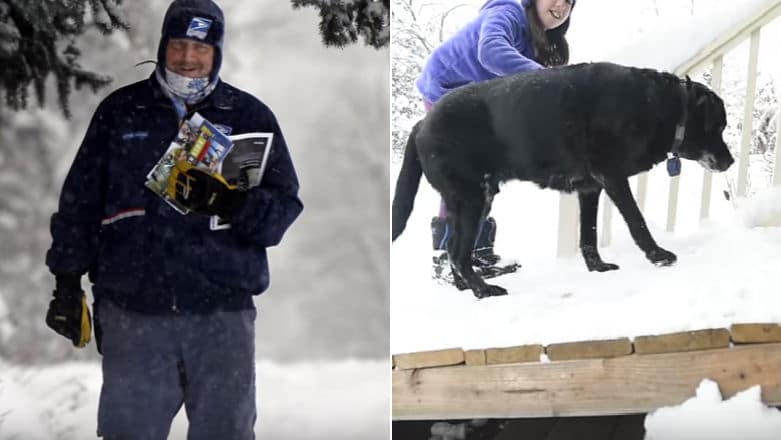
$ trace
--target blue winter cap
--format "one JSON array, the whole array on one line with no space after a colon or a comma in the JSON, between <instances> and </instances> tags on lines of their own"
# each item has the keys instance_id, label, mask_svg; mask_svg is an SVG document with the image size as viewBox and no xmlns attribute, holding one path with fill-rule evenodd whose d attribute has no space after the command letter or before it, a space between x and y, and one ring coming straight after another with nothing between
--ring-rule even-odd
<instances>
[{"instance_id":1,"label":"blue winter cap","mask_svg":"<svg viewBox=\"0 0 781 440\"><path fill-rule=\"evenodd\" d=\"M210 76L210 81L217 77L221 64L225 25L224 15L220 7L211 0L176 0L171 3L164 17L161 34L161 38L158 50L158 70L164 74L166 49L169 39L189 39L214 46L215 50L214 60Z\"/></svg>"}]
</instances>

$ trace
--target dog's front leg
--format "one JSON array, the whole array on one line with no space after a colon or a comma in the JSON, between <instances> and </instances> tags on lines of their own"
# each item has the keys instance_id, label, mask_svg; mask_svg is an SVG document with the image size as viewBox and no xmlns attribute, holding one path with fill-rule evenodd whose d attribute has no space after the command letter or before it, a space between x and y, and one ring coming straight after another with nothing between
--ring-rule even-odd
<instances>
[{"instance_id":1,"label":"dog's front leg","mask_svg":"<svg viewBox=\"0 0 781 440\"><path fill-rule=\"evenodd\" d=\"M607 178L603 180L605 190L616 206L624 219L636 244L643 250L647 258L653 263L660 266L666 266L674 264L677 259L676 255L658 246L648 230L646 223L639 209L631 192L627 178L619 178L615 179Z\"/></svg>"},{"instance_id":2,"label":"dog's front leg","mask_svg":"<svg viewBox=\"0 0 781 440\"><path fill-rule=\"evenodd\" d=\"M618 265L604 262L599 253L597 247L597 218L599 197L601 192L601 187L594 191L578 191L579 204L580 210L580 248L585 262L589 271L595 271L602 272L619 269Z\"/></svg>"},{"instance_id":3,"label":"dog's front leg","mask_svg":"<svg viewBox=\"0 0 781 440\"><path fill-rule=\"evenodd\" d=\"M506 290L498 286L488 284L474 272L472 265L472 250L477 234L482 212L487 212L482 197L472 197L458 203L446 201L450 214L454 221L454 232L447 245L451 267L456 284L459 289L469 288L478 299L491 296L507 295Z\"/></svg>"}]
</instances>

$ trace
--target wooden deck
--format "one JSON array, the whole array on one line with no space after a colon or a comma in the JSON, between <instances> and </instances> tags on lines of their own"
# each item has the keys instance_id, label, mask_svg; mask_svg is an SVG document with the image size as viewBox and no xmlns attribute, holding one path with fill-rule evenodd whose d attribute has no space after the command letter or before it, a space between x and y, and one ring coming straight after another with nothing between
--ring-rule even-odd
<instances>
[{"instance_id":1,"label":"wooden deck","mask_svg":"<svg viewBox=\"0 0 781 440\"><path fill-rule=\"evenodd\" d=\"M638 337L631 341L627 338L608 341L588 341L560 344L463 351L457 348L433 352L409 353L394 356L392 416L394 420L427 420L493 418L529 418L599 416L646 413L663 406L676 405L695 395L696 388L704 378L716 381L725 399L754 385L761 385L763 402L773 406L781 405L781 327L771 324L739 324L727 329L707 329L699 331ZM541 363L539 355L545 352L551 361Z\"/></svg>"}]
</instances>

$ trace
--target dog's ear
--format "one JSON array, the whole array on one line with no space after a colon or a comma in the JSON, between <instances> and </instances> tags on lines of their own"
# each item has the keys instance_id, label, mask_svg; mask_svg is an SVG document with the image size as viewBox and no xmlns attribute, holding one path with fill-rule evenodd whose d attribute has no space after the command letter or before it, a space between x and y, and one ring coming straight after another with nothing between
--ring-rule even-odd
<instances>
[{"instance_id":1,"label":"dog's ear","mask_svg":"<svg viewBox=\"0 0 781 440\"><path fill-rule=\"evenodd\" d=\"M711 91L706 91L696 98L695 103L695 108L703 114L703 127L706 132L710 132L716 129L719 123L718 116L724 112L719 112L719 107L723 105L720 99Z\"/></svg>"},{"instance_id":2,"label":"dog's ear","mask_svg":"<svg viewBox=\"0 0 781 440\"><path fill-rule=\"evenodd\" d=\"M689 75L685 75L685 79L686 89L691 89L691 85L692 83L691 79Z\"/></svg>"}]
</instances>

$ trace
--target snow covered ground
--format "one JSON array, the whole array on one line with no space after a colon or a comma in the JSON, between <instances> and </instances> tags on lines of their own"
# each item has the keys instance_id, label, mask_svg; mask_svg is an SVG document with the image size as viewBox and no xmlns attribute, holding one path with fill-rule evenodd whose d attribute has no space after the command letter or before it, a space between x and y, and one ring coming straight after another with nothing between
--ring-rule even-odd
<instances>
[{"instance_id":1,"label":"snow covered ground","mask_svg":"<svg viewBox=\"0 0 781 440\"><path fill-rule=\"evenodd\" d=\"M646 440L733 440L737 438L744 440L777 440L781 432L781 412L772 408L765 407L760 398L760 388L755 386L739 393L724 402L715 382L705 379L697 389L696 396L675 407L662 408L647 416L645 422Z\"/></svg>"},{"instance_id":2,"label":"snow covered ground","mask_svg":"<svg viewBox=\"0 0 781 440\"><path fill-rule=\"evenodd\" d=\"M713 218L699 225L698 182L702 177L697 165L684 164L678 227L674 233L664 232L665 211L662 195L667 193L667 180L663 171L653 170L649 178L649 199L644 213L657 243L679 255L677 265L661 269L651 265L633 243L619 214L613 212L613 244L600 250L604 259L621 265L621 270L600 274L587 272L581 257L555 258L558 209L558 194L519 182L507 184L496 198L492 214L499 224L496 245L498 254L517 259L524 265L517 273L490 280L510 290L508 296L478 300L468 291L458 291L454 288L431 281L429 220L438 207L439 197L426 181L422 181L414 210L404 234L391 247L391 353L399 353L452 347L479 348L611 338L729 326L741 322L781 322L781 297L778 293L781 253L781 226L762 227L757 224L773 224L781 215L781 188L777 187L740 201L735 208L720 196L723 179L714 175ZM679 406L657 410L646 418L646 440L698 440L725 439L767 440L779 438L781 413L761 403L758 387L752 388L722 402L715 383L701 385L697 396Z\"/></svg>"},{"instance_id":3,"label":"snow covered ground","mask_svg":"<svg viewBox=\"0 0 781 440\"><path fill-rule=\"evenodd\" d=\"M256 426L256 437L264 439L389 439L389 364L385 361L357 360L284 364L260 360L257 364L257 401L259 416ZM40 368L21 368L0 363L0 440L81 440L95 438L98 399L101 381L100 365L96 363L72 363ZM169 439L174 440L186 439L187 422L184 412L180 411L173 424Z\"/></svg>"},{"instance_id":4,"label":"snow covered ground","mask_svg":"<svg viewBox=\"0 0 781 440\"><path fill-rule=\"evenodd\" d=\"M677 232L664 232L666 210L662 200L667 191L667 177L655 169L650 176L646 220L659 245L679 255L676 266L661 268L651 265L632 241L621 216L613 210L613 244L600 250L604 260L621 265L621 270L603 273L589 273L580 255L562 259L555 256L558 212L558 193L517 182L506 184L496 198L492 213L498 224L496 251L505 258L515 258L523 265L518 272L491 280L509 290L509 296L476 300L470 291L459 291L431 280L431 253L429 222L439 204L438 194L423 180L414 210L404 234L391 246L391 353L399 353L453 347L480 348L622 337L728 326L739 322L781 322L781 296L777 295L781 257L781 230L777 227L749 227L756 219L781 210L781 190L760 193L755 200L743 200L736 210L721 197L719 175L714 176L713 219L699 226L698 165L689 163L684 166Z\"/></svg>"}]
</instances>

